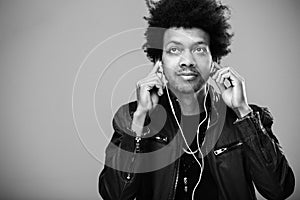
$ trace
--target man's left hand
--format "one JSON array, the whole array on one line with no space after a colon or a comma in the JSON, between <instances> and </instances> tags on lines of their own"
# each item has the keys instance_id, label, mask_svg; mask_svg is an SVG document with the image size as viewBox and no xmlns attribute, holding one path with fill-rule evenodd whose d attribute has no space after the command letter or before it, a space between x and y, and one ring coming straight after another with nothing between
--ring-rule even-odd
<instances>
[{"instance_id":1,"label":"man's left hand","mask_svg":"<svg viewBox=\"0 0 300 200\"><path fill-rule=\"evenodd\" d=\"M223 67L215 62L214 62L212 67L215 67L216 71L212 76L212 79L215 80L215 81L221 92L223 100L226 104L228 106L233 109L240 119L246 115L252 111L252 110L248 104L246 95L245 82L244 78L239 75L233 68L229 67Z\"/></svg>"}]
</instances>

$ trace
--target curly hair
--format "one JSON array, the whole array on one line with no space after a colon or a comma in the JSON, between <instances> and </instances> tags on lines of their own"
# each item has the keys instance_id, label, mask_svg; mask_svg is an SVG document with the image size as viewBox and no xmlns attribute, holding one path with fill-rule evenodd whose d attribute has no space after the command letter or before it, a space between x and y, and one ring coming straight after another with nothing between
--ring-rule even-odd
<instances>
[{"instance_id":1,"label":"curly hair","mask_svg":"<svg viewBox=\"0 0 300 200\"><path fill-rule=\"evenodd\" d=\"M210 48L212 56L215 61L220 59L232 51L229 48L233 34L228 31L232 28L228 22L230 16L230 12L229 8L218 1L214 0L161 0L152 7L148 5L150 17L143 17L148 23L148 27L145 33L146 42L143 46L144 51L151 62L154 62L162 57L163 49L163 37L166 29L174 27L181 28L200 28L210 35Z\"/></svg>"}]
</instances>

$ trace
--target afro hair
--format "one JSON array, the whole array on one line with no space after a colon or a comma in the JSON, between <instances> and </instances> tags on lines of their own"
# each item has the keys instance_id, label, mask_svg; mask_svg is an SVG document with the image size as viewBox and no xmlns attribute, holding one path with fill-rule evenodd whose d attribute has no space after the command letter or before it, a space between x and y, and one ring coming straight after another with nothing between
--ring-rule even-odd
<instances>
[{"instance_id":1,"label":"afro hair","mask_svg":"<svg viewBox=\"0 0 300 200\"><path fill-rule=\"evenodd\" d=\"M227 55L230 51L231 38L234 34L229 32L231 27L228 21L230 17L230 13L229 8L218 1L214 0L160 0L152 6L149 6L147 1L150 17L143 17L148 23L148 27L145 33L146 42L143 46L144 50L151 62L154 62L162 57L163 50L163 38L165 30L172 27L183 28L200 28L209 34L210 38L210 50L214 61L216 61Z\"/></svg>"}]
</instances>

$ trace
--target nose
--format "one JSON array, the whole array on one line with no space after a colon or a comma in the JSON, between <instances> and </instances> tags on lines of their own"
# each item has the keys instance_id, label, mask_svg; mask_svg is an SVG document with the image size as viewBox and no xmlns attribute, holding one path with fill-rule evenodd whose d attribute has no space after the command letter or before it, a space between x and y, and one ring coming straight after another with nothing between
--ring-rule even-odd
<instances>
[{"instance_id":1,"label":"nose","mask_svg":"<svg viewBox=\"0 0 300 200\"><path fill-rule=\"evenodd\" d=\"M194 58L190 51L186 51L181 57L180 62L180 66L183 67L194 67L196 63L195 62Z\"/></svg>"}]
</instances>

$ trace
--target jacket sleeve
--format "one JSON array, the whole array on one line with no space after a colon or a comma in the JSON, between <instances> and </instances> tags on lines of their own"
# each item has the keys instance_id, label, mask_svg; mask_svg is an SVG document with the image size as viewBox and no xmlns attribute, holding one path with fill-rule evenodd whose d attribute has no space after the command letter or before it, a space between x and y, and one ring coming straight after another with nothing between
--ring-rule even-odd
<instances>
[{"instance_id":1,"label":"jacket sleeve","mask_svg":"<svg viewBox=\"0 0 300 200\"><path fill-rule=\"evenodd\" d=\"M133 111L129 111L131 106L128 104L122 106L115 114L112 122L114 131L112 138L109 144L106 149L106 153L105 162L104 168L100 174L99 179L98 186L100 194L104 200L116 200L120 199L125 200L134 199L139 186L140 174L135 173L138 166L139 161L139 142L141 141L136 140L135 134L130 130L132 119Z\"/></svg>"},{"instance_id":2,"label":"jacket sleeve","mask_svg":"<svg viewBox=\"0 0 300 200\"><path fill-rule=\"evenodd\" d=\"M273 118L267 108L262 108L255 106L251 106L254 112L252 113L242 120L235 121L235 123L240 132L243 136L244 140L244 151L252 179L257 189L265 198L274 200L285 199L293 193L295 185L295 180L293 172L286 158L281 150L281 148L277 139L273 133L271 127L273 123Z\"/></svg>"}]
</instances>

